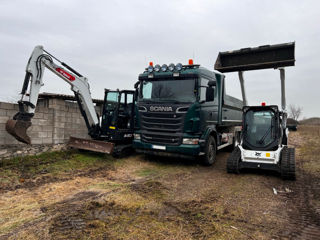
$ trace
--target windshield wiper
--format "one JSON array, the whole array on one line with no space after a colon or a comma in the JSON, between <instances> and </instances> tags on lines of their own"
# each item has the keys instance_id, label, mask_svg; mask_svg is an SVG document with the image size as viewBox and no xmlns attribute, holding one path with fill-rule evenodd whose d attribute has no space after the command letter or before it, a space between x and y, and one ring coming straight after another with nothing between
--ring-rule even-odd
<instances>
[{"instance_id":1,"label":"windshield wiper","mask_svg":"<svg viewBox=\"0 0 320 240\"><path fill-rule=\"evenodd\" d=\"M266 132L258 142L260 143L258 144L263 144L264 142L266 137L267 137L270 131L270 134L273 127L273 122L272 120L271 125Z\"/></svg>"}]
</instances>

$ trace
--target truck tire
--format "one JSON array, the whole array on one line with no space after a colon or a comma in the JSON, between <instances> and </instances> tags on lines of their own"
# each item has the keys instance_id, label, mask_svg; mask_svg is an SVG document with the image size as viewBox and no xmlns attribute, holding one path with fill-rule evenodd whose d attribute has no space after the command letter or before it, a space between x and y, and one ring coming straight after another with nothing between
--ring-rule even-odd
<instances>
[{"instance_id":1,"label":"truck tire","mask_svg":"<svg viewBox=\"0 0 320 240\"><path fill-rule=\"evenodd\" d=\"M216 158L216 150L217 152L216 142L215 138L213 136L209 136L209 137L206 143L205 150L205 155L201 158L203 165L208 166L210 166L215 162Z\"/></svg>"},{"instance_id":2,"label":"truck tire","mask_svg":"<svg viewBox=\"0 0 320 240\"><path fill-rule=\"evenodd\" d=\"M241 159L241 151L239 147L235 147L231 154L229 156L227 160L227 171L228 173L232 173L239 174L239 163Z\"/></svg>"},{"instance_id":3,"label":"truck tire","mask_svg":"<svg viewBox=\"0 0 320 240\"><path fill-rule=\"evenodd\" d=\"M284 147L281 152L281 158L280 167L281 177L286 180L294 180L296 179L295 170L295 150L294 148L290 148Z\"/></svg>"}]
</instances>

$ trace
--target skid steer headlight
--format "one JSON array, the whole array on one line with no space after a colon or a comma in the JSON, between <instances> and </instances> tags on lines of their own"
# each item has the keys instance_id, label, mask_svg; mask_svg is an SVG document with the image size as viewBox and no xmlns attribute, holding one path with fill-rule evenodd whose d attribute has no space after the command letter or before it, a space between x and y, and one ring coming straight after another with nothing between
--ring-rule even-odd
<instances>
[{"instance_id":1,"label":"skid steer headlight","mask_svg":"<svg viewBox=\"0 0 320 240\"><path fill-rule=\"evenodd\" d=\"M134 136L134 140L141 140L141 135L140 134L136 134L135 132Z\"/></svg>"},{"instance_id":2,"label":"skid steer headlight","mask_svg":"<svg viewBox=\"0 0 320 240\"><path fill-rule=\"evenodd\" d=\"M199 143L199 139L197 138L183 138L183 143L182 141L183 144L196 145Z\"/></svg>"}]
</instances>

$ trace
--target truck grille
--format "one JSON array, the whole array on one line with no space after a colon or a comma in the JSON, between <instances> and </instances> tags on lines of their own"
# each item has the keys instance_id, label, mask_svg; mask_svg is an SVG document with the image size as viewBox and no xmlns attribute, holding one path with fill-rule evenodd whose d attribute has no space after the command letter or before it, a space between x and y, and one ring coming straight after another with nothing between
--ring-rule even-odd
<instances>
[{"instance_id":1,"label":"truck grille","mask_svg":"<svg viewBox=\"0 0 320 240\"><path fill-rule=\"evenodd\" d=\"M180 145L183 131L184 113L166 113L168 112L162 113L144 112L140 112L141 120L141 133L142 141L145 142L157 144L176 145Z\"/></svg>"}]
</instances>

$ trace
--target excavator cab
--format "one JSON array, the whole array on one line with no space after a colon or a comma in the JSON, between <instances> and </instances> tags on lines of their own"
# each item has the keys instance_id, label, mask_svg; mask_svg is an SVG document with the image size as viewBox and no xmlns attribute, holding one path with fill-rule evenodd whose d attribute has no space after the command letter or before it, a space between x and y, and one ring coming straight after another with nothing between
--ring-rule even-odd
<instances>
[{"instance_id":1,"label":"excavator cab","mask_svg":"<svg viewBox=\"0 0 320 240\"><path fill-rule=\"evenodd\" d=\"M129 90L112 90L106 89L103 109L102 115L101 128L101 137L105 136L114 142L131 143L133 138L134 120L135 93L135 91Z\"/></svg>"}]
</instances>

